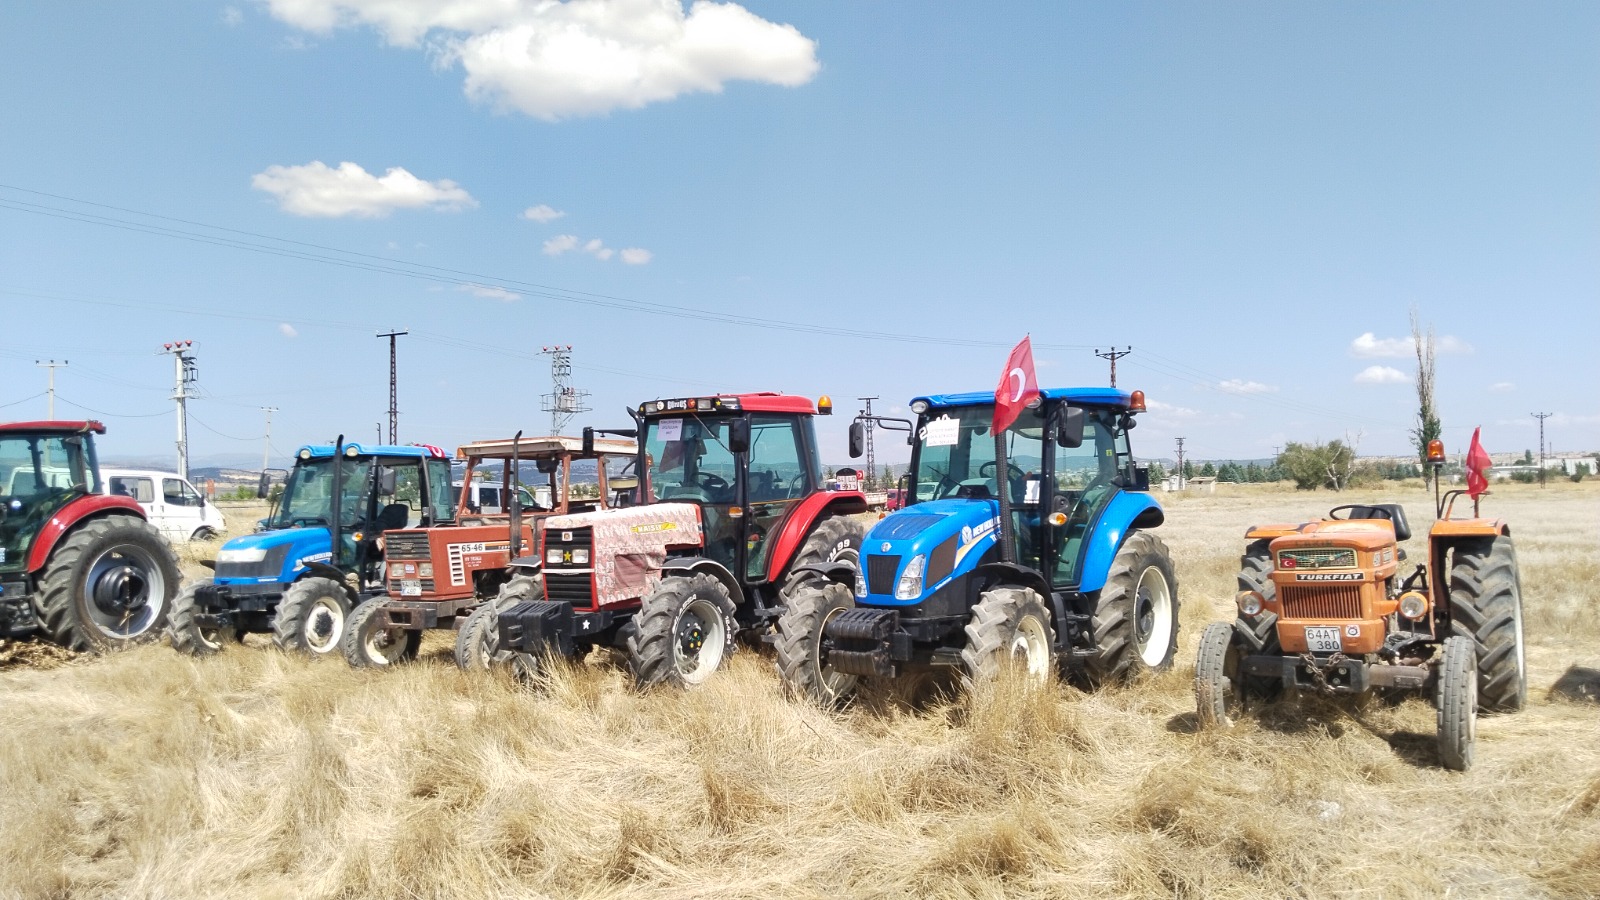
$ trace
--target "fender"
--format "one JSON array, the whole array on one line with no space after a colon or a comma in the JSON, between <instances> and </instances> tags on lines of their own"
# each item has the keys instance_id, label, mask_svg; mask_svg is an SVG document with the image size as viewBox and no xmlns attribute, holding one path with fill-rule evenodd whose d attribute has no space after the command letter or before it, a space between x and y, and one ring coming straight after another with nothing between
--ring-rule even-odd
<instances>
[{"instance_id":1,"label":"fender","mask_svg":"<svg viewBox=\"0 0 1600 900\"><path fill-rule=\"evenodd\" d=\"M147 521L142 508L129 497L105 495L86 495L71 501L55 512L40 530L28 554L26 568L28 572L35 573L43 567L58 542L69 529L88 518L124 512L137 518L141 521Z\"/></svg>"},{"instance_id":2,"label":"fender","mask_svg":"<svg viewBox=\"0 0 1600 900\"><path fill-rule=\"evenodd\" d=\"M857 569L848 563L835 560L831 561L796 566L787 575L792 576L802 573L814 573L829 581L843 585L853 591L856 583Z\"/></svg>"},{"instance_id":3,"label":"fender","mask_svg":"<svg viewBox=\"0 0 1600 900\"><path fill-rule=\"evenodd\" d=\"M345 574L337 568L326 563L312 561L301 563L306 570L306 577L319 577L333 580L341 586L354 603L357 599L357 591L350 586Z\"/></svg>"},{"instance_id":4,"label":"fender","mask_svg":"<svg viewBox=\"0 0 1600 900\"><path fill-rule=\"evenodd\" d=\"M531 570L531 573L536 574L542 569L542 557L538 556L521 556L509 561L507 565L507 569Z\"/></svg>"},{"instance_id":5,"label":"fender","mask_svg":"<svg viewBox=\"0 0 1600 900\"><path fill-rule=\"evenodd\" d=\"M777 535L768 535L775 542L768 560L767 581L773 583L778 582L801 545L809 535L816 521L826 514L845 515L869 511L864 494L859 491L819 491L811 494L792 506L775 530Z\"/></svg>"},{"instance_id":6,"label":"fender","mask_svg":"<svg viewBox=\"0 0 1600 900\"><path fill-rule=\"evenodd\" d=\"M742 605L744 601L743 587L733 573L720 563L703 557L686 556L668 558L662 565L661 573L663 578L673 575L698 574L709 574L718 579L729 592L730 597L736 605Z\"/></svg>"},{"instance_id":7,"label":"fender","mask_svg":"<svg viewBox=\"0 0 1600 900\"><path fill-rule=\"evenodd\" d=\"M1108 504L1094 524L1088 540L1078 590L1084 593L1098 591L1105 585L1113 559L1129 533L1135 530L1156 527L1164 521L1164 513L1158 503L1147 494L1136 492L1119 492Z\"/></svg>"},{"instance_id":8,"label":"fender","mask_svg":"<svg viewBox=\"0 0 1600 900\"><path fill-rule=\"evenodd\" d=\"M1048 605L1052 593L1044 576L1036 570L1019 564L999 561L981 564L973 569L973 576L993 576L993 583L1003 583L1016 585L1034 590Z\"/></svg>"}]
</instances>

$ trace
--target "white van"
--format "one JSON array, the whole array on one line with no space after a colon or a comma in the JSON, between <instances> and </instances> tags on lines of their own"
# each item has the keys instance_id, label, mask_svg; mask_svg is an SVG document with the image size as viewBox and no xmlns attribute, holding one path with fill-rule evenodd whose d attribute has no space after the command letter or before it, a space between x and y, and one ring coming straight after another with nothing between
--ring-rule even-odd
<instances>
[{"instance_id":1,"label":"white van","mask_svg":"<svg viewBox=\"0 0 1600 900\"><path fill-rule=\"evenodd\" d=\"M102 492L109 495L127 496L135 500L145 511L149 520L170 541L202 540L222 535L226 529L223 514L213 503L209 502L187 481L174 473L146 470L112 469L101 469Z\"/></svg>"},{"instance_id":2,"label":"white van","mask_svg":"<svg viewBox=\"0 0 1600 900\"><path fill-rule=\"evenodd\" d=\"M503 490L500 483L473 481L467 503L474 512L486 514L504 514L510 511L509 497L502 497ZM535 485L531 490L526 486L519 487L522 507L527 511L547 510L551 508L551 493L548 485ZM453 487L456 496L460 496L461 486L458 482Z\"/></svg>"}]
</instances>

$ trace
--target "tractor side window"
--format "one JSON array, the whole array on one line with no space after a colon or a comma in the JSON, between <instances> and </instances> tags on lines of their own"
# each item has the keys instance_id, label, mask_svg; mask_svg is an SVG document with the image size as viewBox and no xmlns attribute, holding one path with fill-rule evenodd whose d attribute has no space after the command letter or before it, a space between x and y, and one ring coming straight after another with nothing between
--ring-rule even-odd
<instances>
[{"instance_id":1,"label":"tractor side window","mask_svg":"<svg viewBox=\"0 0 1600 900\"><path fill-rule=\"evenodd\" d=\"M431 510L431 520L435 522L454 520L458 493L452 484L450 461L437 458L426 460L428 482L432 495L430 502Z\"/></svg>"},{"instance_id":2,"label":"tractor side window","mask_svg":"<svg viewBox=\"0 0 1600 900\"><path fill-rule=\"evenodd\" d=\"M809 491L809 475L803 462L794 420L789 418L755 415L752 420L749 466L750 481L748 499L752 503L782 500L804 496Z\"/></svg>"},{"instance_id":3,"label":"tractor side window","mask_svg":"<svg viewBox=\"0 0 1600 900\"><path fill-rule=\"evenodd\" d=\"M1084 542L1101 512L1115 494L1119 452L1126 453L1127 439L1116 426L1116 413L1090 410L1086 416L1083 444L1075 448L1054 447L1054 491L1049 512L1064 513L1067 522L1060 526L1046 526L1046 533L1051 534L1055 558L1052 574L1053 585L1068 586L1077 584Z\"/></svg>"},{"instance_id":4,"label":"tractor side window","mask_svg":"<svg viewBox=\"0 0 1600 900\"><path fill-rule=\"evenodd\" d=\"M111 495L128 497L139 503L152 503L154 499L153 484L151 478L121 476L114 476L109 479L109 490Z\"/></svg>"}]
</instances>

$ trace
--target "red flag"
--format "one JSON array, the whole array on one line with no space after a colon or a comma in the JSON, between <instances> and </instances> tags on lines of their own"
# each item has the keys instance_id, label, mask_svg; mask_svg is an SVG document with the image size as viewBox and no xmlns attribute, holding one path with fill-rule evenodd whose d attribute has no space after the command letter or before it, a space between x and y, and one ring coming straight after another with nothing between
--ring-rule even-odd
<instances>
[{"instance_id":1,"label":"red flag","mask_svg":"<svg viewBox=\"0 0 1600 900\"><path fill-rule=\"evenodd\" d=\"M1479 438L1481 427L1474 430L1466 460L1468 495L1474 499L1487 490L1488 484L1487 474L1492 464L1492 460L1481 444Z\"/></svg>"},{"instance_id":2,"label":"red flag","mask_svg":"<svg viewBox=\"0 0 1600 900\"><path fill-rule=\"evenodd\" d=\"M1027 404L1040 394L1032 358L1030 337L1026 337L1011 351L995 393L995 411L993 425L996 434L1013 424Z\"/></svg>"}]
</instances>

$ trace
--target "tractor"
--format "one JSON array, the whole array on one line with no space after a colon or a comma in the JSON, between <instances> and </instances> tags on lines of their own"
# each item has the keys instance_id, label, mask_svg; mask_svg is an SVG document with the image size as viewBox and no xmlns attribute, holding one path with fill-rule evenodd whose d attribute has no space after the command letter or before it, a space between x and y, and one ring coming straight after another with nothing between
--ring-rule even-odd
<instances>
[{"instance_id":1,"label":"tractor","mask_svg":"<svg viewBox=\"0 0 1600 900\"><path fill-rule=\"evenodd\" d=\"M181 652L202 656L220 651L228 638L239 642L248 633L270 633L280 649L323 657L338 650L352 612L367 598L382 590L383 535L419 521L425 527L452 520L456 512L448 458L437 446L346 444L341 435L333 444L301 446L275 507L257 533L230 539L206 565L216 573L210 582L188 584L175 603L169 629L173 646ZM272 475L263 471L257 493L267 497Z\"/></svg>"},{"instance_id":2,"label":"tractor","mask_svg":"<svg viewBox=\"0 0 1600 900\"><path fill-rule=\"evenodd\" d=\"M637 427L609 433L639 436L637 505L619 509L545 519L537 556L512 563L528 573L542 571L545 597L533 600L519 593L527 580L512 580L497 603L479 608L483 623L468 622L467 629L494 627L495 638L484 650L494 662L508 662L523 675L536 673L545 654L580 657L597 646L625 658L637 685L696 685L709 677L734 650L739 634L764 641L791 594L820 575L818 565L854 570L863 528L849 516L868 510L860 491L828 490L823 486L813 416L831 414L831 402L768 392L649 401L630 411Z\"/></svg>"},{"instance_id":3,"label":"tractor","mask_svg":"<svg viewBox=\"0 0 1600 900\"><path fill-rule=\"evenodd\" d=\"M828 707L843 704L863 685L890 686L915 694L915 685L957 674L968 687L993 678L1002 666L1016 665L1039 682L1063 674L1087 685L1124 681L1172 665L1178 626L1178 593L1169 550L1151 530L1164 522L1163 508L1148 494L1148 470L1135 464L1127 435L1145 407L1143 392L1089 387L1045 389L1000 435L993 434L995 400L991 392L928 395L910 402L916 421L873 416L869 424L907 432L912 451L900 508L881 519L864 538L861 565L855 570L833 565L790 598L778 625L777 656L782 677L792 693ZM868 416L861 416L851 427L851 454L860 455Z\"/></svg>"},{"instance_id":4,"label":"tractor","mask_svg":"<svg viewBox=\"0 0 1600 900\"><path fill-rule=\"evenodd\" d=\"M455 518L427 527L390 531L385 534L384 559L386 594L357 609L344 638L343 651L350 664L359 667L387 665L415 657L424 629L457 627L486 599L496 598L511 576L508 563L537 542L540 522L548 517L608 508L607 460L636 455L635 442L625 440L595 440L586 445L577 437L550 436L522 440L520 433L512 439L474 442L458 448L457 457L467 462ZM473 475L488 462L501 464L500 512L489 512L487 501L472 509ZM456 637L456 662L464 669L483 668L481 632L460 628ZM596 498L589 501L572 496L574 462L594 461L598 477ZM518 470L526 458L547 481L531 494L521 483ZM525 596L540 596L541 586L536 578L517 588ZM538 495L549 500L548 508L539 504Z\"/></svg>"},{"instance_id":5,"label":"tractor","mask_svg":"<svg viewBox=\"0 0 1600 900\"><path fill-rule=\"evenodd\" d=\"M1451 518L1458 490L1439 496L1437 471L1445 459L1442 445L1434 440L1428 451L1435 473L1435 520L1429 531L1426 558L1403 576L1406 553L1399 545L1412 536L1403 506L1392 503L1338 506L1319 522L1251 526L1238 577L1237 619L1208 625L1200 640L1195 679L1198 720L1205 726L1226 726L1245 711L1293 691L1332 695L1422 692L1435 702L1438 752L1444 767L1463 772L1473 764L1477 711L1512 712L1525 707L1527 692L1520 582L1509 526L1503 520L1479 518L1476 497L1472 518Z\"/></svg>"},{"instance_id":6,"label":"tractor","mask_svg":"<svg viewBox=\"0 0 1600 900\"><path fill-rule=\"evenodd\" d=\"M38 421L0 424L0 638L36 631L73 651L101 651L156 637L164 626L181 578L174 552L131 497L102 495L94 438L107 430L99 421Z\"/></svg>"}]
</instances>

